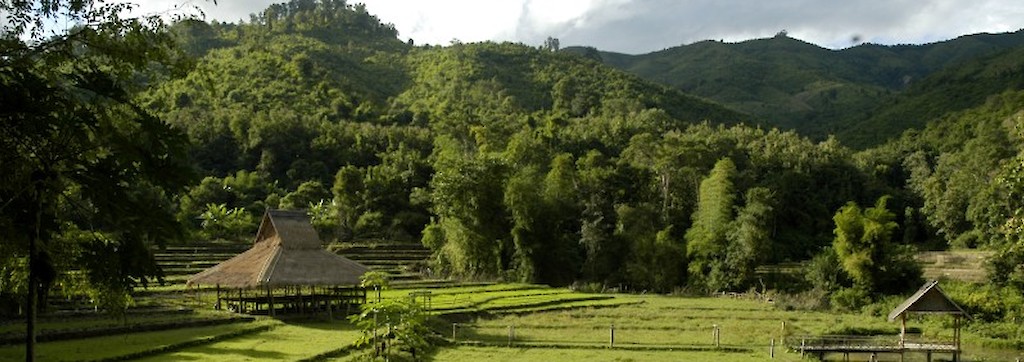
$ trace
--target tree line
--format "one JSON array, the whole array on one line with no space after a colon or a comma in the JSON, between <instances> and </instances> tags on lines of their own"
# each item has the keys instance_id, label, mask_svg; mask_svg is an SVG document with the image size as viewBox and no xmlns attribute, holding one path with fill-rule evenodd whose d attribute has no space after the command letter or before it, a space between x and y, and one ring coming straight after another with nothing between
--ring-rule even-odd
<instances>
[{"instance_id":1,"label":"tree line","mask_svg":"<svg viewBox=\"0 0 1024 362\"><path fill-rule=\"evenodd\" d=\"M146 249L182 232L180 240L249 238L265 208L308 209L323 239L333 242L392 240L422 243L433 250L435 270L448 275L565 285L577 282L661 292L743 291L759 285L757 266L808 261L807 277L795 287L834 291L837 301L869 299L873 292L899 293L913 287L920 273L909 260L915 248L980 247L998 250L991 277L998 282L1021 286L1017 193L1020 186L1020 91L993 95L985 105L946 116L882 146L856 153L831 137L818 143L789 130L765 129L741 113L605 67L593 60L514 43L453 44L447 47L416 47L398 40L393 29L359 7L335 1L297 1L272 7L239 25L182 20L157 33L177 42L166 58L185 61L125 75L137 83L116 104L92 111L111 123L86 123L113 139L88 138L74 142L101 142L49 180L74 180L32 183L43 164L30 160L35 151L20 147L23 135L7 132L2 140L12 148L8 185L50 184L62 200L21 198L28 193L4 186L3 202L19 205L18 218L4 218L3 227L21 240L64 240L70 245L93 245L128 266L102 275L116 275L122 292L158 274ZM18 304L28 246L5 242L3 293L7 303ZM51 74L33 62L26 72L5 74L5 85L29 95L37 77L90 80L95 73ZM66 256L51 254L54 275L83 269L87 252ZM113 217L145 209L164 229ZM110 192L150 206L143 208L101 203ZM79 169L124 176L113 186L105 186ZM32 135L41 141L65 139L44 129ZM45 121L61 126L66 118L54 108ZM136 118L114 117L113 108ZM39 209L53 222L40 224ZM108 157L138 154L138 160ZM28 121L10 129L30 130ZM166 148L134 146L135 141ZM39 114L20 109L10 114ZM39 94L62 94L50 88Z\"/></svg>"}]
</instances>

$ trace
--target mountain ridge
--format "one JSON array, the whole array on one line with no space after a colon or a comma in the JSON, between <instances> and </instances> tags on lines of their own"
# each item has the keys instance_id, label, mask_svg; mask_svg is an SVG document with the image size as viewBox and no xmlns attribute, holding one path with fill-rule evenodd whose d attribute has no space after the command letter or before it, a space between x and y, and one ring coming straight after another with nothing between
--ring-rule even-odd
<instances>
[{"instance_id":1,"label":"mountain ridge","mask_svg":"<svg viewBox=\"0 0 1024 362\"><path fill-rule=\"evenodd\" d=\"M1024 46L1024 29L1013 32L994 34L984 33L962 36L948 41L917 45L888 45L864 44L839 50L828 49L780 34L774 37L731 43L708 40L645 54L635 55L607 52L585 47L567 47L563 51L601 59L605 64L722 104L751 115L768 125L795 130L814 139L823 139L830 134L839 135L841 140L848 141L860 138L855 129L861 121L866 121L887 98L904 91L938 71L982 57ZM858 141L858 148L879 144ZM920 128L919 122L908 128Z\"/></svg>"}]
</instances>

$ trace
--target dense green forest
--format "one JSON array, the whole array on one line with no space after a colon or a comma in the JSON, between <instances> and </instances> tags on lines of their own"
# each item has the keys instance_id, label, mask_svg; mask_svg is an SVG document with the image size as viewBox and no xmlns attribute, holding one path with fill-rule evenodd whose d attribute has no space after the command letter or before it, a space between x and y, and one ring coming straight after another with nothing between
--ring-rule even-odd
<instances>
[{"instance_id":1,"label":"dense green forest","mask_svg":"<svg viewBox=\"0 0 1024 362\"><path fill-rule=\"evenodd\" d=\"M1020 33L963 38L955 46L887 47L865 45L834 53L784 36L732 45L709 41L636 58L593 51L558 51L549 47L493 42L426 47L398 40L395 28L345 0L295 0L269 8L238 24L183 20L166 28L190 63L184 75L165 68L133 75L146 86L132 92L132 103L161 119L188 141L188 159L198 177L182 192L144 187L137 193L159 199L159 209L174 213L185 234L178 242L202 239L248 240L265 208L308 209L322 238L330 242L379 241L421 242L434 251L434 271L443 275L553 284L592 283L634 290L710 292L763 288L756 267L787 262L808 262L807 280L778 288L834 291L836 302L871 299L872 292L902 293L919 285L920 271L909 261L918 249L983 248L998 251L991 269L993 281L1024 289L1022 227L1024 93ZM659 56L675 52L682 69L660 75L672 88L611 67L649 69L643 78L655 77ZM801 101L822 106L791 109L793 91L809 92ZM745 68L721 62L721 56L753 64ZM21 260L15 252L3 262L12 266ZM861 150L848 147L843 139L854 141Z\"/></svg>"},{"instance_id":2,"label":"dense green forest","mask_svg":"<svg viewBox=\"0 0 1024 362\"><path fill-rule=\"evenodd\" d=\"M244 236L255 227L254 218L266 207L309 208L326 240L399 240L421 242L435 251L436 270L445 274L565 285L579 281L663 291L684 287L697 291L743 290L757 284L756 266L807 260L830 252L876 266L908 258L912 250L954 247L999 248L1006 244L1003 225L1014 210L1001 179L1021 146L1015 115L1021 108L1019 51L980 57L1017 44L1017 34L960 39L955 45L890 48L866 45L834 53L784 36L741 44L762 63L776 62L790 71L770 74L827 74L849 78L851 87L877 95L850 103L879 114L912 115L905 117L875 117L879 129L893 134L893 141L858 153L831 136L817 142L799 132L770 129L767 115L785 119L782 113L740 112L615 70L577 52L509 43L452 44L443 47L417 46L397 40L396 31L359 7L338 1L296 2L271 7L242 24L183 22L171 27L184 48L196 56L196 66L186 77L163 82L140 96L143 103L190 137L193 161L207 177L179 198L178 217L204 237ZM898 292L914 286L916 269L859 273L852 263L840 285ZM868 226L880 223L885 237L852 235L856 251L839 245L839 214ZM817 80L743 76L751 69L731 67L728 81L705 80L709 88L742 81L784 87ZM722 64L708 58L687 60L694 67ZM727 44L708 42L701 46L732 52ZM890 78L906 72L915 81L899 83ZM806 73L830 63L843 67ZM805 53L795 63L789 53ZM864 64L895 64L882 69ZM904 129L923 128L897 137Z\"/></svg>"},{"instance_id":3,"label":"dense green forest","mask_svg":"<svg viewBox=\"0 0 1024 362\"><path fill-rule=\"evenodd\" d=\"M612 53L584 47L571 47L564 50L601 60L612 66L695 95L703 96L749 114L773 126L793 130L819 141L834 133L845 145L861 148L877 146L898 136L906 128L922 128L929 121L946 113L982 105L987 96L1012 86L1019 89L1021 85L1018 58L1005 53L1024 46L1024 30L1012 33L967 35L948 41L928 44L887 46L867 43L840 50L830 50L789 37L783 31L771 38L731 43L704 41L640 55ZM932 94L925 100L913 100L924 93ZM987 59L1002 56L1002 61ZM945 76L932 76L941 71Z\"/></svg>"}]
</instances>

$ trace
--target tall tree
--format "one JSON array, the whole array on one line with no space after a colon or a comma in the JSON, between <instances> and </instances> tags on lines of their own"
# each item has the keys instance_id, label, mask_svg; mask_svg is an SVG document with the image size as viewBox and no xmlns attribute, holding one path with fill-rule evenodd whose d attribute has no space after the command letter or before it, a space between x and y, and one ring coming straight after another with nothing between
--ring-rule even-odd
<instances>
[{"instance_id":1,"label":"tall tree","mask_svg":"<svg viewBox=\"0 0 1024 362\"><path fill-rule=\"evenodd\" d=\"M685 236L687 244L687 255L690 259L688 268L691 284L710 291L720 290L728 286L724 261L727 252L728 238L728 231L733 218L735 194L733 180L737 173L735 165L731 159L725 158L718 161L707 177L700 184L697 208L693 215L693 223Z\"/></svg>"},{"instance_id":2,"label":"tall tree","mask_svg":"<svg viewBox=\"0 0 1024 362\"><path fill-rule=\"evenodd\" d=\"M0 209L5 216L0 228L14 253L6 259L27 259L26 360L35 360L35 318L40 296L45 296L66 267L83 271L85 287L102 301L121 306L133 285L159 275L148 248L181 233L165 198L191 180L192 171L185 161L185 137L135 104L132 97L138 80L167 75L149 72L153 64L162 64L166 70L182 69L173 61L178 57L159 17L131 18L121 17L131 6L96 1L1 2L0 7L5 13L0 44L0 78L3 88L0 104L4 127L0 134ZM58 261L58 243L73 243L81 252L63 255L71 260ZM54 30L45 25L58 18L80 24L68 30Z\"/></svg>"},{"instance_id":3,"label":"tall tree","mask_svg":"<svg viewBox=\"0 0 1024 362\"><path fill-rule=\"evenodd\" d=\"M883 196L877 200L874 206L863 210L855 203L851 202L841 208L834 216L835 226L833 246L844 270L854 282L854 287L867 292L897 293L913 287L921 278L921 269L912 259L913 250L907 246L896 244L893 240L894 234L899 227L895 220L895 214L887 209L888 196Z\"/></svg>"},{"instance_id":4,"label":"tall tree","mask_svg":"<svg viewBox=\"0 0 1024 362\"><path fill-rule=\"evenodd\" d=\"M730 287L739 287L751 281L754 276L755 269L766 260L771 244L771 230L774 207L774 196L770 189L760 187L748 189L745 195L745 205L737 211L737 215L727 235L729 244L726 257L727 273Z\"/></svg>"}]
</instances>

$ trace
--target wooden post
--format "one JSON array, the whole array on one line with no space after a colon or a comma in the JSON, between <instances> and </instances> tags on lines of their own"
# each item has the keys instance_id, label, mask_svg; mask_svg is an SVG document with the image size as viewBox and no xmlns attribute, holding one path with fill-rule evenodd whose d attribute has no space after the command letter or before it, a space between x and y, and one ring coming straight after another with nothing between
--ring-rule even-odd
<instances>
[{"instance_id":1,"label":"wooden post","mask_svg":"<svg viewBox=\"0 0 1024 362\"><path fill-rule=\"evenodd\" d=\"M340 296L339 298L337 289L331 288L327 290L331 291L330 292L328 297L327 308L329 320L334 321L333 314L333 306L336 301L340 301Z\"/></svg>"},{"instance_id":2,"label":"wooden post","mask_svg":"<svg viewBox=\"0 0 1024 362\"><path fill-rule=\"evenodd\" d=\"M960 360L960 315L954 315L954 351L953 362L959 362Z\"/></svg>"},{"instance_id":3,"label":"wooden post","mask_svg":"<svg viewBox=\"0 0 1024 362\"><path fill-rule=\"evenodd\" d=\"M774 359L774 352L775 344L775 340L776 339L772 338L770 344L770 358L773 359Z\"/></svg>"},{"instance_id":4,"label":"wooden post","mask_svg":"<svg viewBox=\"0 0 1024 362\"><path fill-rule=\"evenodd\" d=\"M458 323L452 323L452 338L453 342L457 341L456 337L457 327Z\"/></svg>"},{"instance_id":5,"label":"wooden post","mask_svg":"<svg viewBox=\"0 0 1024 362\"><path fill-rule=\"evenodd\" d=\"M902 312L904 313L899 315L900 322L899 331L899 348L903 348L904 344L906 344L906 312Z\"/></svg>"},{"instance_id":6,"label":"wooden post","mask_svg":"<svg viewBox=\"0 0 1024 362\"><path fill-rule=\"evenodd\" d=\"M221 302L221 291L220 286L218 283L216 286L216 295L215 310L220 310L222 309Z\"/></svg>"},{"instance_id":7,"label":"wooden post","mask_svg":"<svg viewBox=\"0 0 1024 362\"><path fill-rule=\"evenodd\" d=\"M610 331L609 348L614 348L615 334L615 329L614 324L611 324L610 327Z\"/></svg>"},{"instance_id":8,"label":"wooden post","mask_svg":"<svg viewBox=\"0 0 1024 362\"><path fill-rule=\"evenodd\" d=\"M272 288L269 286L267 286L268 304L268 308L269 314L272 318L276 316L275 312L273 295Z\"/></svg>"},{"instance_id":9,"label":"wooden post","mask_svg":"<svg viewBox=\"0 0 1024 362\"><path fill-rule=\"evenodd\" d=\"M514 327L513 325L509 325L508 328L508 346L511 347L513 343L514 337Z\"/></svg>"},{"instance_id":10,"label":"wooden post","mask_svg":"<svg viewBox=\"0 0 1024 362\"><path fill-rule=\"evenodd\" d=\"M786 322L784 321L782 321L782 329L781 344L784 345L786 344L786 336L787 338L786 329Z\"/></svg>"}]
</instances>

